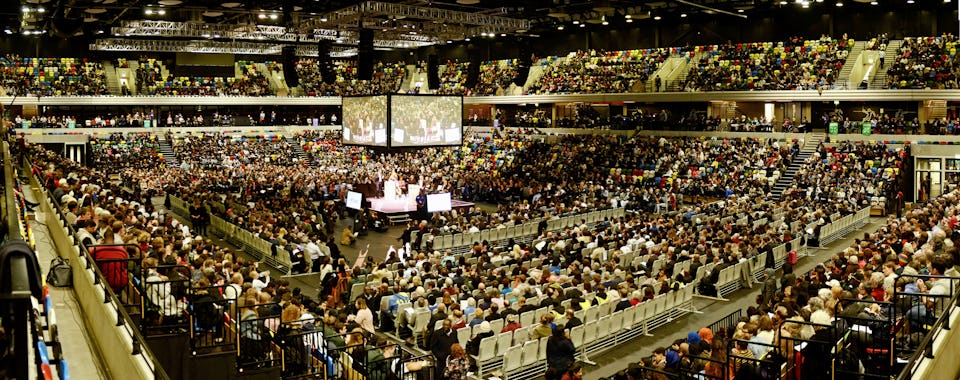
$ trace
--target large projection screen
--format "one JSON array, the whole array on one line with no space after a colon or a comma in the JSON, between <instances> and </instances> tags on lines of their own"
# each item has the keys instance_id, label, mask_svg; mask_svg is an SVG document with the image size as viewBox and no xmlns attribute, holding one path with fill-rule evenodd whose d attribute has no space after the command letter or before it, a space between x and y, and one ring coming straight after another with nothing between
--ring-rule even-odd
<instances>
[{"instance_id":1,"label":"large projection screen","mask_svg":"<svg viewBox=\"0 0 960 380\"><path fill-rule=\"evenodd\" d=\"M343 134L342 143L346 145L358 145L386 147L388 143L387 132L387 110L388 96L342 97Z\"/></svg>"},{"instance_id":2,"label":"large projection screen","mask_svg":"<svg viewBox=\"0 0 960 380\"><path fill-rule=\"evenodd\" d=\"M391 97L390 105L391 147L400 147L462 145L462 97L456 96L410 96L398 95Z\"/></svg>"}]
</instances>

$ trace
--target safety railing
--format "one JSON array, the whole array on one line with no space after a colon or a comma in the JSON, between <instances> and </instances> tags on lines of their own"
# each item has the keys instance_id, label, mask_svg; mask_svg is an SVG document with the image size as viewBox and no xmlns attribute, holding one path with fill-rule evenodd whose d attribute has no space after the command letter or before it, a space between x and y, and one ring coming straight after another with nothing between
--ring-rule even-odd
<instances>
[{"instance_id":1,"label":"safety railing","mask_svg":"<svg viewBox=\"0 0 960 380\"><path fill-rule=\"evenodd\" d=\"M92 335L94 342L99 348L111 373L123 373L130 378L143 379L170 379L167 374L151 351L138 327L138 321L131 317L124 302L116 295L90 253L90 249L77 239L73 226L68 224L59 204L43 187L37 177L30 177L31 185L44 195L38 198L40 210L44 212L51 239L59 254L70 260L72 269L73 287L84 314L88 330L98 332Z\"/></svg>"},{"instance_id":2,"label":"safety railing","mask_svg":"<svg viewBox=\"0 0 960 380\"><path fill-rule=\"evenodd\" d=\"M277 270L283 274L289 273L292 266L290 255L283 247L276 247L275 251L272 243L256 236L251 232L214 215L210 215L210 231L226 241L239 247L256 259ZM184 218L189 219L189 202L173 195L168 195L172 211Z\"/></svg>"}]
</instances>

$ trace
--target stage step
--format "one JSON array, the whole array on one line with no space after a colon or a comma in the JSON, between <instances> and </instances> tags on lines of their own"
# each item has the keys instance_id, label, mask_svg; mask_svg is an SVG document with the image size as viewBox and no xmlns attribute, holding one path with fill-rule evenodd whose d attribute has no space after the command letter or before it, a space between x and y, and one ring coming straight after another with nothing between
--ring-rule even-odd
<instances>
[{"instance_id":1,"label":"stage step","mask_svg":"<svg viewBox=\"0 0 960 380\"><path fill-rule=\"evenodd\" d=\"M412 220L408 213L402 213L398 214L388 214L386 215L392 225L394 225L406 223Z\"/></svg>"}]
</instances>

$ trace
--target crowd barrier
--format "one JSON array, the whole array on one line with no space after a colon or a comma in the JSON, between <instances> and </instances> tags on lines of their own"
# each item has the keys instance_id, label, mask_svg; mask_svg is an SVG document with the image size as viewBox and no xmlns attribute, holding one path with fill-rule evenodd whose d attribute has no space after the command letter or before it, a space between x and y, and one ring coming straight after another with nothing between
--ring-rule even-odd
<instances>
[{"instance_id":1,"label":"crowd barrier","mask_svg":"<svg viewBox=\"0 0 960 380\"><path fill-rule=\"evenodd\" d=\"M819 242L821 247L826 245L850 232L859 228L865 225L870 216L870 207L867 207L852 214L842 217L837 212L831 216L831 222L821 227L819 237Z\"/></svg>"},{"instance_id":2,"label":"crowd barrier","mask_svg":"<svg viewBox=\"0 0 960 380\"><path fill-rule=\"evenodd\" d=\"M687 314L696 312L692 301L697 280L686 286L622 310L614 311L619 298L608 296L608 301L573 313L584 323L570 329L570 336L577 350L577 358L590 363L590 356L603 354L641 335L650 335L651 331ZM546 369L546 344L548 337L530 341L530 333L537 325L539 316L552 312L552 306L547 298L527 301L535 306L547 302L546 306L519 314L518 321L522 327L513 331L496 334L480 340L478 355L473 356L478 366L477 377L482 378L490 377L499 368L501 376L510 379L533 379L541 377ZM465 346L470 337L477 333L476 328L467 326L457 330L459 342ZM491 322L491 331L500 331L504 323L503 318ZM592 293L584 295L585 300L590 303L596 295ZM567 322L562 315L555 321L558 325ZM560 303L566 308L571 307L569 299Z\"/></svg>"},{"instance_id":3,"label":"crowd barrier","mask_svg":"<svg viewBox=\"0 0 960 380\"><path fill-rule=\"evenodd\" d=\"M292 266L290 255L283 247L276 247L276 255L272 243L256 236L249 231L233 224L217 216L208 213L210 217L210 223L209 227L212 232L224 240L235 245L259 261L277 270L284 275L288 274ZM190 203L174 195L168 195L172 212L188 220Z\"/></svg>"},{"instance_id":4,"label":"crowd barrier","mask_svg":"<svg viewBox=\"0 0 960 380\"><path fill-rule=\"evenodd\" d=\"M491 243L506 241L511 239L520 240L529 240L536 237L538 230L538 222L528 222L522 224L499 229L489 229L474 233L462 233L442 235L435 237L433 248L437 250L444 250L468 247L474 242L487 241ZM625 216L625 208L616 209L600 210L548 220L546 231L555 231L574 227L583 223L590 224Z\"/></svg>"},{"instance_id":5,"label":"crowd barrier","mask_svg":"<svg viewBox=\"0 0 960 380\"><path fill-rule=\"evenodd\" d=\"M110 287L85 246L75 240L72 226L68 226L55 200L49 195L36 177L30 177L30 183L36 192L40 210L46 218L43 222L47 225L50 237L60 257L69 260L72 269L73 289L84 316L83 320L88 330L95 333L91 334L92 341L98 348L108 373L130 379L156 379L165 380L169 378L149 348L144 338L137 329L137 324L127 312L126 308Z\"/></svg>"}]
</instances>

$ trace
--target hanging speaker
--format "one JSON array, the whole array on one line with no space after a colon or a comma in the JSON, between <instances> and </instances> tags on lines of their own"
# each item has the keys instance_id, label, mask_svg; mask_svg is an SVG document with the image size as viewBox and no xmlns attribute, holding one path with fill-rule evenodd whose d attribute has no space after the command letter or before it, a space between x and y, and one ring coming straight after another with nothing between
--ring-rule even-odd
<instances>
[{"instance_id":1,"label":"hanging speaker","mask_svg":"<svg viewBox=\"0 0 960 380\"><path fill-rule=\"evenodd\" d=\"M282 61L284 77L287 87L292 88L299 86L299 78L296 69L297 58L295 51L295 46L284 46L281 51L282 55Z\"/></svg>"},{"instance_id":2,"label":"hanging speaker","mask_svg":"<svg viewBox=\"0 0 960 380\"><path fill-rule=\"evenodd\" d=\"M359 34L358 57L358 64L357 79L362 80L371 80L373 72L373 53L374 31L371 29L360 29Z\"/></svg>"},{"instance_id":3,"label":"hanging speaker","mask_svg":"<svg viewBox=\"0 0 960 380\"><path fill-rule=\"evenodd\" d=\"M333 64L331 60L330 54L332 47L332 42L328 40L320 40L318 43L318 52L317 63L319 72L323 83L330 85L336 83L336 75L333 68Z\"/></svg>"},{"instance_id":4,"label":"hanging speaker","mask_svg":"<svg viewBox=\"0 0 960 380\"><path fill-rule=\"evenodd\" d=\"M438 89L440 80L439 79L438 60L438 56L435 54L429 54L427 62L427 81L428 89Z\"/></svg>"}]
</instances>

